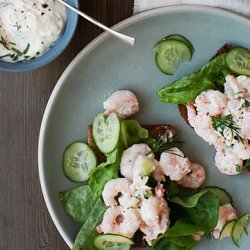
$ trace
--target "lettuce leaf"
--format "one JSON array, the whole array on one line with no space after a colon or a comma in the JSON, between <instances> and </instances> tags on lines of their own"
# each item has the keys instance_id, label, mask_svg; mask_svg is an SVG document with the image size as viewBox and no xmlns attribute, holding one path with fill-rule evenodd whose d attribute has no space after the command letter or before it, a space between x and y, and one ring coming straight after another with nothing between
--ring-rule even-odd
<instances>
[{"instance_id":1,"label":"lettuce leaf","mask_svg":"<svg viewBox=\"0 0 250 250\"><path fill-rule=\"evenodd\" d=\"M105 185L109 180L116 178L118 178L119 174L119 169L121 158L122 152L122 148L123 147L119 146L114 151L109 154L106 154L107 158L106 162L102 163L97 167L90 171L89 175L89 179L88 183L91 189L93 198L95 200L101 197L102 192Z\"/></svg>"},{"instance_id":2,"label":"lettuce leaf","mask_svg":"<svg viewBox=\"0 0 250 250\"><path fill-rule=\"evenodd\" d=\"M124 147L127 148L133 145L134 144L139 143L143 141L148 138L148 130L143 128L139 123L137 120L122 120L122 129L121 133L122 135L121 137L123 141Z\"/></svg>"},{"instance_id":3,"label":"lettuce leaf","mask_svg":"<svg viewBox=\"0 0 250 250\"><path fill-rule=\"evenodd\" d=\"M224 87L223 87L225 80L226 75L234 73L226 66L225 58L227 53L224 53L209 62L199 70L186 76L159 90L157 94L162 102L179 104L183 104L185 105L190 102L194 100L201 92L210 89L217 89L223 91Z\"/></svg>"},{"instance_id":4,"label":"lettuce leaf","mask_svg":"<svg viewBox=\"0 0 250 250\"><path fill-rule=\"evenodd\" d=\"M92 197L92 193L90 188L88 185L84 185L67 191L61 192L59 194L59 198L63 207L65 211L72 219L81 224L85 222L89 215L94 205L94 202Z\"/></svg>"},{"instance_id":5,"label":"lettuce leaf","mask_svg":"<svg viewBox=\"0 0 250 250\"><path fill-rule=\"evenodd\" d=\"M93 208L87 219L80 230L76 237L72 250L85 250L83 249L90 250L94 250L93 244L93 240L94 238L97 234L96 229L97 225L101 222L102 217L107 208L101 198L99 198L95 203Z\"/></svg>"}]
</instances>

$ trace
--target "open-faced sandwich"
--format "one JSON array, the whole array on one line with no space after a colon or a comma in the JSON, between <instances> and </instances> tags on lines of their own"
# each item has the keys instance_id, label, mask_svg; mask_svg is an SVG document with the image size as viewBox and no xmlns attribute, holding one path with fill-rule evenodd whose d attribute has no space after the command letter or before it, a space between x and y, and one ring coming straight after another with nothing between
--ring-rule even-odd
<instances>
[{"instance_id":1,"label":"open-faced sandwich","mask_svg":"<svg viewBox=\"0 0 250 250\"><path fill-rule=\"evenodd\" d=\"M215 158L215 164L220 172L229 175L237 175L250 166L250 51L241 47L235 47L225 44L209 62L196 72L187 75L158 91L158 95L163 102L178 104L180 112L185 120L195 131L195 132L207 142L215 147L216 151Z\"/></svg>"}]
</instances>

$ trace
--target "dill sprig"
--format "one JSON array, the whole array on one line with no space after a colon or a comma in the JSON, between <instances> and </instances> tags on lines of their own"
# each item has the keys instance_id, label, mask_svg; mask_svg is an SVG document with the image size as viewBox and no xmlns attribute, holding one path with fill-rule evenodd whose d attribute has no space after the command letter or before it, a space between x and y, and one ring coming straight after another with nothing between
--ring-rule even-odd
<instances>
[{"instance_id":1,"label":"dill sprig","mask_svg":"<svg viewBox=\"0 0 250 250\"><path fill-rule=\"evenodd\" d=\"M178 148L183 146L184 142L178 139L179 138L175 136L171 137L167 134L169 133L162 133L164 134L160 134L158 137L154 138L154 144L152 148L152 152L154 153L158 153L167 152L165 151L171 152L171 149L175 147L177 147Z\"/></svg>"},{"instance_id":2,"label":"dill sprig","mask_svg":"<svg viewBox=\"0 0 250 250\"><path fill-rule=\"evenodd\" d=\"M234 137L239 142L243 143L243 139L240 134L239 127L237 127L235 123L231 114L229 114L229 115L217 117L212 117L212 124L213 128L217 131L226 139L226 133L229 129L230 132Z\"/></svg>"}]
</instances>

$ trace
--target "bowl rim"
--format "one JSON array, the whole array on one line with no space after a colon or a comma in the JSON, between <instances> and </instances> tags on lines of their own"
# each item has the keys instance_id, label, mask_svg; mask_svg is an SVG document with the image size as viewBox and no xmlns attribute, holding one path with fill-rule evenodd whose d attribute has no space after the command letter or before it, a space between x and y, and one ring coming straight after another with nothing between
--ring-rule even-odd
<instances>
[{"instance_id":1,"label":"bowl rim","mask_svg":"<svg viewBox=\"0 0 250 250\"><path fill-rule=\"evenodd\" d=\"M38 162L39 178L43 196L48 210L51 218L61 236L69 247L72 248L73 247L73 243L62 226L59 218L53 208L52 204L46 184L44 170L44 163L43 159L44 151L44 142L46 134L47 125L51 111L56 100L57 95L65 83L65 80L77 63L84 58L103 42L111 36L113 36L106 32L103 32L83 48L76 56L67 67L57 82L50 96L45 109L40 128L38 144ZM157 8L140 13L130 17L118 23L112 27L112 29L119 30L142 20L148 18L163 14L169 14L177 12L193 11L194 12L202 12L210 14L216 14L249 24L250 23L250 19L247 17L229 10L213 7L201 5L176 5L172 6Z\"/></svg>"},{"instance_id":2,"label":"bowl rim","mask_svg":"<svg viewBox=\"0 0 250 250\"><path fill-rule=\"evenodd\" d=\"M78 15L70 10L66 7L67 15L68 18L70 12L71 28L68 33L66 37L65 35L64 37L67 26L68 20L67 18L65 26L62 32L52 46L52 48L49 48L45 53L38 57L30 61L24 62L26 63L21 62L13 63L0 60L0 71L7 72L25 72L34 70L42 67L52 62L57 58L60 56L70 43L74 35L77 28L79 17ZM64 38L64 42L59 46L61 47L57 47L57 51L51 55L50 57L49 52L62 38ZM77 8L79 8L79 0L70 0L73 5ZM44 56L46 56L49 58L46 60L44 60Z\"/></svg>"}]
</instances>

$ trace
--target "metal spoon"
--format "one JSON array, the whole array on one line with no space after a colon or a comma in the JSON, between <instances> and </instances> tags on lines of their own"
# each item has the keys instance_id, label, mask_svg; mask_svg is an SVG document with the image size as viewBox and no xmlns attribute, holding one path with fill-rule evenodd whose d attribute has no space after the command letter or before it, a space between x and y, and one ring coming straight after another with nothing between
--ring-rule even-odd
<instances>
[{"instance_id":1,"label":"metal spoon","mask_svg":"<svg viewBox=\"0 0 250 250\"><path fill-rule=\"evenodd\" d=\"M88 15L79 10L67 3L63 0L56 0L63 4L67 7L92 23L96 25L106 31L110 33L119 39L129 47L132 48L134 45L135 40L134 38L123 34L109 28L96 20Z\"/></svg>"}]
</instances>

